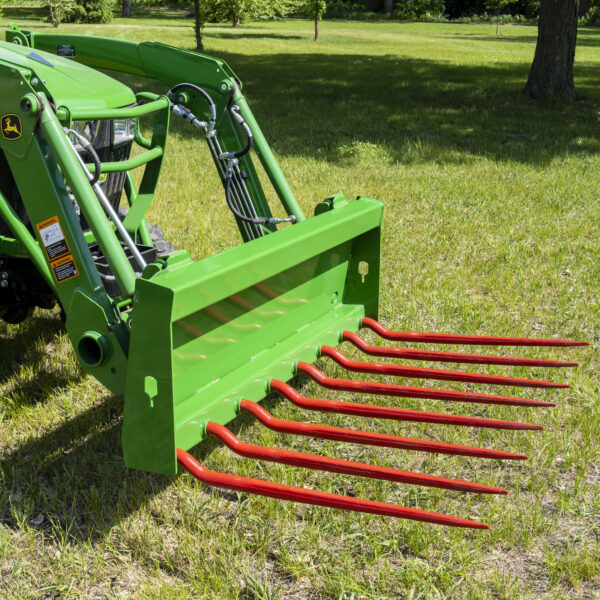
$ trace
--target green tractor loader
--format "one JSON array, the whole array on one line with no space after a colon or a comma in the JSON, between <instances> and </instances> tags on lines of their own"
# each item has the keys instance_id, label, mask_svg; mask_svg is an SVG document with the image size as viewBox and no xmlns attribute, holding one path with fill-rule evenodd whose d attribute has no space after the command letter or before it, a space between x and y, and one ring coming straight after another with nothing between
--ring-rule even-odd
<instances>
[{"instance_id":1,"label":"green tractor loader","mask_svg":"<svg viewBox=\"0 0 600 600\"><path fill-rule=\"evenodd\" d=\"M573 346L583 342L468 336L391 331L377 321L383 203L366 197L349 200L339 193L318 203L311 218L305 217L242 93L242 84L224 61L157 43L139 43L95 37L22 31L12 25L0 47L0 318L13 325L29 317L35 308L50 309L59 304L75 354L84 369L123 400L122 452L127 467L174 475L180 465L208 485L313 504L461 527L488 528L480 522L421 510L209 471L187 452L210 434L236 452L251 458L347 474L476 493L508 493L502 488L287 450L246 444L225 426L243 411L275 431L355 443L500 460L526 459L520 454L274 418L258 402L273 392L304 409L367 417L487 428L542 429L533 424L305 397L289 383L300 373L330 390L469 403L546 406L551 403L525 398L330 377L312 363L325 356L349 371L398 377L557 389L563 384L393 363L350 360L335 347L346 341L368 355L414 361L559 367L575 365L571 362L424 350L405 343L529 346ZM223 195L244 242L234 248L194 263L186 250L176 250L152 234L146 219L159 180L171 119L183 119L206 143L223 186ZM105 70L157 80L165 93L137 92L106 74ZM273 216L255 166L259 160L281 204ZM373 345L357 334L365 327L384 339L405 345Z\"/></svg>"}]
</instances>

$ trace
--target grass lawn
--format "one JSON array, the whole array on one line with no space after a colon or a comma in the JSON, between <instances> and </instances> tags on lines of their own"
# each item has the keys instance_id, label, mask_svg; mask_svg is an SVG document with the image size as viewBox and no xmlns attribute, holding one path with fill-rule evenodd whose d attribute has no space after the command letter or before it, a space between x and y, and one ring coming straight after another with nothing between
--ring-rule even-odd
<instances>
[{"instance_id":1,"label":"grass lawn","mask_svg":"<svg viewBox=\"0 0 600 600\"><path fill-rule=\"evenodd\" d=\"M530 391L529 396L558 402L557 408L545 410L460 405L454 408L437 401L394 401L401 406L528 421L546 425L544 432L487 431L402 423L372 423L377 431L529 453L529 462L506 463L360 447L279 436L243 418L233 428L245 441L282 446L507 487L513 492L507 497L479 496L344 477L240 459L216 443L206 442L194 452L209 468L423 508L488 522L490 532L467 531L291 504L208 489L187 476L165 477L124 469L120 452L121 403L78 367L57 313L39 313L19 327L0 325L0 599L49 598L139 598L342 599L377 598L436 599L597 598L600 593L600 398L599 359L595 347L554 352L524 349L520 355L569 358L581 362L580 369L543 374L570 383L573 388L558 392ZM461 333L579 338L599 342L600 157L600 30L580 30L575 69L576 85L585 99L571 107L554 102L541 107L520 96L535 47L536 28L503 26L497 38L494 26L341 22L323 22L321 43L311 42L311 23L298 21L240 26L208 26L205 33L206 52L226 59L243 81L247 97L305 212L330 193L363 194L386 201L380 319L393 328ZM237 235L204 144L176 122L152 221L162 224L169 239L199 258L238 244ZM103 26L62 26L59 31L165 42L187 48L193 45L192 23L179 15L149 14ZM281 401L265 403L276 416L357 427L356 418L305 414ZM16 21L24 28L47 28L34 14L7 10L1 25ZM303 383L306 395L351 399ZM520 368L514 375L536 377L540 370ZM322 361L324 371L342 375L329 361ZM502 374L506 366L478 370ZM437 387L468 388L440 382Z\"/></svg>"}]
</instances>

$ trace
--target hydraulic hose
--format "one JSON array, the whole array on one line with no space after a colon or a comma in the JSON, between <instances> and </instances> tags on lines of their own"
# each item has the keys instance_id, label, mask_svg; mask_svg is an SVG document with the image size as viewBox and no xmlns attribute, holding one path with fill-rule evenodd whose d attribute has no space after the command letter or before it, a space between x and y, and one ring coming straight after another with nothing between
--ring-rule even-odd
<instances>
[{"instance_id":1,"label":"hydraulic hose","mask_svg":"<svg viewBox=\"0 0 600 600\"><path fill-rule=\"evenodd\" d=\"M242 149L237 151L223 153L218 157L222 160L227 160L228 164L224 185L225 189L226 202L232 213L239 219L245 222L257 225L262 224L278 224L284 222L295 222L295 215L284 219L273 217L249 217L240 213L233 204L231 196L231 186L233 178L234 168L238 159L246 154L251 150L253 143L253 135L249 126L239 112L239 106L233 105L230 110L233 117L243 129L247 138L246 146Z\"/></svg>"},{"instance_id":2,"label":"hydraulic hose","mask_svg":"<svg viewBox=\"0 0 600 600\"><path fill-rule=\"evenodd\" d=\"M83 160L69 136L71 134L83 144L83 140L87 141L85 137L75 130L65 128L64 130L67 135L67 139L74 151L77 159L87 176L100 204L120 234L125 244L127 245L140 268L142 272L147 265L145 260L123 224L116 211L108 200L100 184L95 176L100 171L101 163L96 164L96 172L93 176L87 168ZM97 156L94 151L94 155Z\"/></svg>"},{"instance_id":3,"label":"hydraulic hose","mask_svg":"<svg viewBox=\"0 0 600 600\"><path fill-rule=\"evenodd\" d=\"M251 149L253 145L253 136L252 132L250 128L244 119L239 112L239 107L235 105L231 107L230 112L234 118L244 130L247 137L247 143L245 147L241 150L231 153L226 154L231 154L231 158L239 158L243 156L248 153Z\"/></svg>"},{"instance_id":4,"label":"hydraulic hose","mask_svg":"<svg viewBox=\"0 0 600 600\"><path fill-rule=\"evenodd\" d=\"M231 196L231 186L233 175L233 173L226 175L224 184L226 201L229 208L235 217L245 222L257 225L264 224L278 224L284 222L292 222L296 219L293 216L286 219L282 219L274 217L249 217L242 214L237 210L233 203Z\"/></svg>"},{"instance_id":5,"label":"hydraulic hose","mask_svg":"<svg viewBox=\"0 0 600 600\"><path fill-rule=\"evenodd\" d=\"M171 88L167 94L170 98L172 94L173 95L179 90L184 88L188 88L192 89L201 95L202 95L209 105L210 109L210 121L214 124L216 121L216 106L213 100L209 94L203 89L195 84L189 83L183 82L185 83L180 83Z\"/></svg>"},{"instance_id":6,"label":"hydraulic hose","mask_svg":"<svg viewBox=\"0 0 600 600\"><path fill-rule=\"evenodd\" d=\"M75 137L90 156L95 166L95 170L90 181L92 187L98 182L101 174L101 167L102 167L100 159L91 142L84 136L72 128L64 130Z\"/></svg>"},{"instance_id":7,"label":"hydraulic hose","mask_svg":"<svg viewBox=\"0 0 600 600\"><path fill-rule=\"evenodd\" d=\"M224 183L226 202L234 216L245 223L256 225L269 224L277 224L285 222L295 222L297 218L293 215L284 219L273 217L255 217L242 214L234 204L232 196L232 187L235 169L237 165L238 159L249 153L253 145L253 133L241 114L238 106L234 105L229 109L232 117L244 131L247 140L245 147L239 150L228 152L222 152L215 156L216 161L227 161L227 167L224 171ZM172 98L179 89L190 88L201 94L210 105L210 119L208 123L199 121L191 111L182 105L173 102L171 108L176 115L188 120L194 125L206 130L207 139L211 139L217 132L214 128L216 121L216 107L214 102L207 92L195 84L187 83L180 83L170 89L167 95Z\"/></svg>"}]
</instances>

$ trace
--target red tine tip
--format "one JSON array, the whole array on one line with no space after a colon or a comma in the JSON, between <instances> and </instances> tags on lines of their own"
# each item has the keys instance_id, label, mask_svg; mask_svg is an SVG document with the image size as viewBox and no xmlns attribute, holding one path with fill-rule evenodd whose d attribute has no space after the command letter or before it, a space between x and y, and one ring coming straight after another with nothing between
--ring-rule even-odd
<instances>
[{"instance_id":1,"label":"red tine tip","mask_svg":"<svg viewBox=\"0 0 600 600\"><path fill-rule=\"evenodd\" d=\"M280 499L353 511L414 520L455 527L482 529L489 529L488 525L477 522L418 509L339 495L265 481L257 479L221 473L209 470L204 467L188 453L178 447L177 452L177 460L194 477L207 485L265 496Z\"/></svg>"},{"instance_id":2,"label":"red tine tip","mask_svg":"<svg viewBox=\"0 0 600 600\"><path fill-rule=\"evenodd\" d=\"M526 460L528 456L504 451L500 451L412 438L408 438L370 432L309 423L284 420L276 418L256 403L244 399L240 403L240 408L251 414L260 422L267 427L278 432L359 444L453 455L469 456L488 459L513 460Z\"/></svg>"},{"instance_id":3,"label":"red tine tip","mask_svg":"<svg viewBox=\"0 0 600 600\"><path fill-rule=\"evenodd\" d=\"M393 358L426 361L465 364L485 364L515 366L544 367L548 368L571 367L578 367L577 362L497 356L436 351L428 351L409 348L398 348L377 346L370 344L354 332L344 331L342 335L343 340L351 343L365 353L370 355Z\"/></svg>"},{"instance_id":4,"label":"red tine tip","mask_svg":"<svg viewBox=\"0 0 600 600\"><path fill-rule=\"evenodd\" d=\"M361 362L352 360L331 346L323 345L321 349L321 355L331 358L346 369L355 372L383 374L411 378L429 379L438 380L511 386L537 388L569 388L568 384L557 383L546 381L489 375L475 374L458 371L452 371L437 369L378 363Z\"/></svg>"},{"instance_id":5,"label":"red tine tip","mask_svg":"<svg viewBox=\"0 0 600 600\"><path fill-rule=\"evenodd\" d=\"M546 339L501 337L489 336L480 336L458 335L392 331L373 319L366 317L362 319L362 325L371 329L385 339L396 341L421 342L451 344L480 345L523 346L558 347L587 346L590 342L568 340Z\"/></svg>"},{"instance_id":6,"label":"red tine tip","mask_svg":"<svg viewBox=\"0 0 600 600\"><path fill-rule=\"evenodd\" d=\"M304 453L300 452L249 444L242 441L224 426L213 422L207 422L207 433L218 438L233 451L245 457L312 469L417 485L467 492L491 494L507 494L509 490L465 481L445 478L367 464Z\"/></svg>"},{"instance_id":7,"label":"red tine tip","mask_svg":"<svg viewBox=\"0 0 600 600\"><path fill-rule=\"evenodd\" d=\"M371 418L380 418L411 422L419 422L498 429L521 430L543 430L544 426L510 421L477 417L455 415L390 407L383 407L357 403L311 398L302 395L286 383L278 380L271 380L270 389L281 394L297 406L304 409L325 412L331 412Z\"/></svg>"},{"instance_id":8,"label":"red tine tip","mask_svg":"<svg viewBox=\"0 0 600 600\"><path fill-rule=\"evenodd\" d=\"M329 389L367 393L372 394L405 397L435 399L450 401L517 406L544 407L556 406L556 404L538 400L464 392L405 386L400 385L337 379L328 377L311 364L300 361L296 364L298 371L306 374L322 386Z\"/></svg>"}]
</instances>

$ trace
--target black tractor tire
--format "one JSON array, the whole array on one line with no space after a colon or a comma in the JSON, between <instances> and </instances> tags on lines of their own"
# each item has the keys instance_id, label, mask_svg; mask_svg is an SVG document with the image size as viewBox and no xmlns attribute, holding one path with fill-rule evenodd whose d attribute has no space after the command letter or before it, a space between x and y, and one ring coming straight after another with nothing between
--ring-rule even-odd
<instances>
[{"instance_id":1,"label":"black tractor tire","mask_svg":"<svg viewBox=\"0 0 600 600\"><path fill-rule=\"evenodd\" d=\"M4 308L0 314L0 318L6 323L13 325L21 323L31 316L34 310L33 307L26 305L15 305Z\"/></svg>"}]
</instances>

